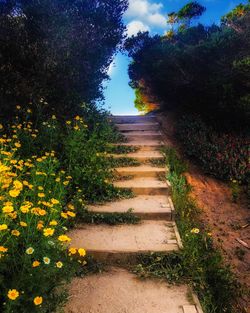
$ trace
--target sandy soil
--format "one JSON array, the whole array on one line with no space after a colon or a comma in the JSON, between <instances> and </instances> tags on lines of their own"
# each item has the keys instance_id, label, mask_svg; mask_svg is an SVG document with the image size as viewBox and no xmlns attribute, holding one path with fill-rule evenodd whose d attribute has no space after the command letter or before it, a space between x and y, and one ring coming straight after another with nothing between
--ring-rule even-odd
<instances>
[{"instance_id":1,"label":"sandy soil","mask_svg":"<svg viewBox=\"0 0 250 313\"><path fill-rule=\"evenodd\" d=\"M230 189L227 184L214 178L204 174L200 168L192 163L191 160L186 160L189 164L189 170L186 174L187 181L193 188L192 195L195 199L198 205L202 210L201 217L205 225L209 227L215 242L222 251L226 259L231 265L240 282L245 285L250 291L250 250L238 242L237 239L241 239L250 246L250 226L244 227L249 223L250 215L250 211L247 205L247 201L243 196L237 203L233 203ZM167 142L176 148L181 153L180 147L174 136L175 116L169 113L164 115L160 113L158 118L161 122L163 127ZM245 306L250 308L250 300L248 300Z\"/></svg>"}]
</instances>

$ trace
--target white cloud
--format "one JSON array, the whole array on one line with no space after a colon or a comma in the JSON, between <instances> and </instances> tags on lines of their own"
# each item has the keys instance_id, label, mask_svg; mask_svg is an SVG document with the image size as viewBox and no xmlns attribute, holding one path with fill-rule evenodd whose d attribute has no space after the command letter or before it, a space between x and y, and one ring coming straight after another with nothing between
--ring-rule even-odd
<instances>
[{"instance_id":1,"label":"white cloud","mask_svg":"<svg viewBox=\"0 0 250 313\"><path fill-rule=\"evenodd\" d=\"M129 37L133 35L135 35L139 32L142 31L140 32L150 31L150 30L149 26L140 21L136 20L135 20L131 22L127 25L127 34Z\"/></svg>"},{"instance_id":2,"label":"white cloud","mask_svg":"<svg viewBox=\"0 0 250 313\"><path fill-rule=\"evenodd\" d=\"M114 74L116 67L116 65L115 60L113 60L109 67L108 71L107 72L108 75L111 76Z\"/></svg>"},{"instance_id":3,"label":"white cloud","mask_svg":"<svg viewBox=\"0 0 250 313\"><path fill-rule=\"evenodd\" d=\"M129 0L129 7L126 13L125 12L125 17L130 20L131 18L132 20L133 21L129 23L128 26L133 29L133 28L138 27L142 28L149 30L151 26L154 27L166 28L166 21L167 17L162 14L161 13L161 9L163 8L163 4L161 3L157 3L155 2L151 3L150 0Z\"/></svg>"},{"instance_id":4,"label":"white cloud","mask_svg":"<svg viewBox=\"0 0 250 313\"><path fill-rule=\"evenodd\" d=\"M149 6L148 2L145 0L129 0L129 7L125 14L126 17L132 17L132 18L146 15L147 13L148 15Z\"/></svg>"},{"instance_id":5,"label":"white cloud","mask_svg":"<svg viewBox=\"0 0 250 313\"><path fill-rule=\"evenodd\" d=\"M152 25L164 28L165 26L166 28L166 22L167 24L166 18L162 15L158 13L155 13L150 15L149 14L148 19L149 23Z\"/></svg>"}]
</instances>

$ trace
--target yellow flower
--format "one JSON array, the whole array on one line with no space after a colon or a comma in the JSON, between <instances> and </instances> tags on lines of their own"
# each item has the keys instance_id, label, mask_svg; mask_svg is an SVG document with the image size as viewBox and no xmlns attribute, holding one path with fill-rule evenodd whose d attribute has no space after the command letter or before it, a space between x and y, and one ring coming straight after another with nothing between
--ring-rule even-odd
<instances>
[{"instance_id":1,"label":"yellow flower","mask_svg":"<svg viewBox=\"0 0 250 313\"><path fill-rule=\"evenodd\" d=\"M21 146L22 145L18 142L17 142L14 144L16 148L20 148Z\"/></svg>"},{"instance_id":2,"label":"yellow flower","mask_svg":"<svg viewBox=\"0 0 250 313\"><path fill-rule=\"evenodd\" d=\"M26 249L26 254L30 255L33 254L34 250L32 247L30 247Z\"/></svg>"},{"instance_id":3,"label":"yellow flower","mask_svg":"<svg viewBox=\"0 0 250 313\"><path fill-rule=\"evenodd\" d=\"M75 248L70 248L69 251L69 255L73 255L77 253L77 249Z\"/></svg>"},{"instance_id":4,"label":"yellow flower","mask_svg":"<svg viewBox=\"0 0 250 313\"><path fill-rule=\"evenodd\" d=\"M59 204L59 201L56 199L52 198L51 201L52 204Z\"/></svg>"},{"instance_id":5,"label":"yellow flower","mask_svg":"<svg viewBox=\"0 0 250 313\"><path fill-rule=\"evenodd\" d=\"M45 197L45 194L43 193L38 193L38 197L43 198Z\"/></svg>"},{"instance_id":6,"label":"yellow flower","mask_svg":"<svg viewBox=\"0 0 250 313\"><path fill-rule=\"evenodd\" d=\"M50 258L46 257L45 258L44 256L43 261L46 265L50 264Z\"/></svg>"},{"instance_id":7,"label":"yellow flower","mask_svg":"<svg viewBox=\"0 0 250 313\"><path fill-rule=\"evenodd\" d=\"M58 238L59 241L64 242L68 242L72 240L66 235L60 235Z\"/></svg>"},{"instance_id":8,"label":"yellow flower","mask_svg":"<svg viewBox=\"0 0 250 313\"><path fill-rule=\"evenodd\" d=\"M38 186L38 190L43 191L45 189L41 186Z\"/></svg>"},{"instance_id":9,"label":"yellow flower","mask_svg":"<svg viewBox=\"0 0 250 313\"><path fill-rule=\"evenodd\" d=\"M39 266L40 264L40 262L36 260L32 263L32 267L34 268Z\"/></svg>"},{"instance_id":10,"label":"yellow flower","mask_svg":"<svg viewBox=\"0 0 250 313\"><path fill-rule=\"evenodd\" d=\"M8 295L7 295L10 300L16 300L19 296L19 292L15 289L11 289L8 291Z\"/></svg>"},{"instance_id":11,"label":"yellow flower","mask_svg":"<svg viewBox=\"0 0 250 313\"><path fill-rule=\"evenodd\" d=\"M27 113L32 113L32 110L31 109L27 109Z\"/></svg>"},{"instance_id":12,"label":"yellow flower","mask_svg":"<svg viewBox=\"0 0 250 313\"><path fill-rule=\"evenodd\" d=\"M24 213L24 214L29 212L30 205L22 205L20 208L21 212Z\"/></svg>"},{"instance_id":13,"label":"yellow flower","mask_svg":"<svg viewBox=\"0 0 250 313\"><path fill-rule=\"evenodd\" d=\"M55 179L56 182L60 182L61 180L59 177Z\"/></svg>"},{"instance_id":14,"label":"yellow flower","mask_svg":"<svg viewBox=\"0 0 250 313\"><path fill-rule=\"evenodd\" d=\"M1 123L0 125L0 129L3 129L3 125Z\"/></svg>"},{"instance_id":15,"label":"yellow flower","mask_svg":"<svg viewBox=\"0 0 250 313\"><path fill-rule=\"evenodd\" d=\"M85 249L81 248L77 250L79 251L78 252L80 256L84 257L86 254L86 253Z\"/></svg>"},{"instance_id":16,"label":"yellow flower","mask_svg":"<svg viewBox=\"0 0 250 313\"><path fill-rule=\"evenodd\" d=\"M8 251L8 248L3 247L5 246L0 246L0 252L3 252L4 253Z\"/></svg>"},{"instance_id":17,"label":"yellow flower","mask_svg":"<svg viewBox=\"0 0 250 313\"><path fill-rule=\"evenodd\" d=\"M69 183L69 181L64 181L63 183L66 187Z\"/></svg>"},{"instance_id":18,"label":"yellow flower","mask_svg":"<svg viewBox=\"0 0 250 313\"><path fill-rule=\"evenodd\" d=\"M17 237L20 236L20 231L16 230L12 230L11 233L12 235Z\"/></svg>"},{"instance_id":19,"label":"yellow flower","mask_svg":"<svg viewBox=\"0 0 250 313\"><path fill-rule=\"evenodd\" d=\"M58 224L57 221L53 220L48 224L51 226L56 226Z\"/></svg>"},{"instance_id":20,"label":"yellow flower","mask_svg":"<svg viewBox=\"0 0 250 313\"><path fill-rule=\"evenodd\" d=\"M0 231L7 230L8 228L9 227L5 224L1 224L0 227Z\"/></svg>"},{"instance_id":21,"label":"yellow flower","mask_svg":"<svg viewBox=\"0 0 250 313\"><path fill-rule=\"evenodd\" d=\"M68 204L67 206L69 210L74 210L75 209L73 205L72 204Z\"/></svg>"},{"instance_id":22,"label":"yellow flower","mask_svg":"<svg viewBox=\"0 0 250 313\"><path fill-rule=\"evenodd\" d=\"M54 120L56 120L56 116L54 115L53 114L51 118Z\"/></svg>"},{"instance_id":23,"label":"yellow flower","mask_svg":"<svg viewBox=\"0 0 250 313\"><path fill-rule=\"evenodd\" d=\"M193 233L197 234L201 231L197 228L193 228L191 231L191 233Z\"/></svg>"},{"instance_id":24,"label":"yellow flower","mask_svg":"<svg viewBox=\"0 0 250 313\"><path fill-rule=\"evenodd\" d=\"M39 211L39 215L42 216L46 215L47 212L43 209L40 209Z\"/></svg>"},{"instance_id":25,"label":"yellow flower","mask_svg":"<svg viewBox=\"0 0 250 313\"><path fill-rule=\"evenodd\" d=\"M20 104L19 106L18 104L16 107L17 110L20 110L21 108Z\"/></svg>"},{"instance_id":26,"label":"yellow flower","mask_svg":"<svg viewBox=\"0 0 250 313\"><path fill-rule=\"evenodd\" d=\"M2 212L8 214L6 213L10 213L14 211L14 207L11 205L7 205L2 208Z\"/></svg>"},{"instance_id":27,"label":"yellow flower","mask_svg":"<svg viewBox=\"0 0 250 313\"><path fill-rule=\"evenodd\" d=\"M66 121L66 124L69 125L71 124L71 121Z\"/></svg>"},{"instance_id":28,"label":"yellow flower","mask_svg":"<svg viewBox=\"0 0 250 313\"><path fill-rule=\"evenodd\" d=\"M25 227L27 227L27 223L22 221L20 222L20 226Z\"/></svg>"},{"instance_id":29,"label":"yellow flower","mask_svg":"<svg viewBox=\"0 0 250 313\"><path fill-rule=\"evenodd\" d=\"M19 196L20 192L21 191L17 189L13 189L9 191L9 195L14 198Z\"/></svg>"},{"instance_id":30,"label":"yellow flower","mask_svg":"<svg viewBox=\"0 0 250 313\"><path fill-rule=\"evenodd\" d=\"M73 212L69 211L67 211L67 215L71 217L75 217L77 215Z\"/></svg>"},{"instance_id":31,"label":"yellow flower","mask_svg":"<svg viewBox=\"0 0 250 313\"><path fill-rule=\"evenodd\" d=\"M62 268L63 267L63 263L60 261L59 260L56 264L57 269L58 268Z\"/></svg>"},{"instance_id":32,"label":"yellow flower","mask_svg":"<svg viewBox=\"0 0 250 313\"><path fill-rule=\"evenodd\" d=\"M16 180L13 182L13 184L15 188L15 189L20 190L24 189L23 188L23 185L20 181Z\"/></svg>"},{"instance_id":33,"label":"yellow flower","mask_svg":"<svg viewBox=\"0 0 250 313\"><path fill-rule=\"evenodd\" d=\"M62 212L61 214L61 218L62 217L66 219L68 219L68 217L67 213Z\"/></svg>"},{"instance_id":34,"label":"yellow flower","mask_svg":"<svg viewBox=\"0 0 250 313\"><path fill-rule=\"evenodd\" d=\"M39 223L38 221L37 228L39 230L41 230L44 226L43 227L43 223L41 220Z\"/></svg>"},{"instance_id":35,"label":"yellow flower","mask_svg":"<svg viewBox=\"0 0 250 313\"><path fill-rule=\"evenodd\" d=\"M12 219L16 219L17 217L17 212L15 211L16 212L9 213L8 216Z\"/></svg>"},{"instance_id":36,"label":"yellow flower","mask_svg":"<svg viewBox=\"0 0 250 313\"><path fill-rule=\"evenodd\" d=\"M36 306L37 304L37 306L42 304L43 300L43 298L38 296L36 297L35 297L33 301Z\"/></svg>"},{"instance_id":37,"label":"yellow flower","mask_svg":"<svg viewBox=\"0 0 250 313\"><path fill-rule=\"evenodd\" d=\"M55 230L51 228L45 228L43 231L43 233L45 237L52 236L54 234Z\"/></svg>"}]
</instances>

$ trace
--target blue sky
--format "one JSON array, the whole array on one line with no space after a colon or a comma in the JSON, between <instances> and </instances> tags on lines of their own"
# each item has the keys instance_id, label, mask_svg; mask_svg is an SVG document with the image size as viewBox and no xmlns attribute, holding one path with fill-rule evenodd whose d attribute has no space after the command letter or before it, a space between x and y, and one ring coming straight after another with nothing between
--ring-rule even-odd
<instances>
[{"instance_id":1,"label":"blue sky","mask_svg":"<svg viewBox=\"0 0 250 313\"><path fill-rule=\"evenodd\" d=\"M168 30L168 26L166 22L167 18L167 13L178 10L191 0L161 0L157 1L151 0L129 0L129 7L124 16L124 21L127 26L127 30L128 36L135 34L139 31L148 31L152 34L163 34ZM134 107L134 101L135 97L134 92L128 85L129 79L127 72L128 66L130 61L127 56L118 53L109 69L109 73L111 80L106 84L105 97L105 107L115 115L137 115L138 111ZM221 15L222 16L234 8L238 3L245 3L248 1L230 0L202 0L198 2L208 8L199 21L207 25L214 23L219 23Z\"/></svg>"}]
</instances>

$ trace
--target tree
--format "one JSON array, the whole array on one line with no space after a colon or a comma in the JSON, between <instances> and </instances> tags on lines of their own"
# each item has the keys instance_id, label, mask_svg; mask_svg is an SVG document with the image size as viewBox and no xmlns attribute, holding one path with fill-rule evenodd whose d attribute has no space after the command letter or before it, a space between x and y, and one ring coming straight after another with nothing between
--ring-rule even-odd
<instances>
[{"instance_id":1,"label":"tree","mask_svg":"<svg viewBox=\"0 0 250 313\"><path fill-rule=\"evenodd\" d=\"M37 105L42 103L43 108L50 111L53 107L62 114L74 114L79 108L80 102L90 102L102 96L102 81L108 78L107 70L112 60L113 55L124 36L125 27L122 22L122 16L128 5L127 0L69 0L30 0L8 1L0 0L0 98L1 114L11 115L15 104L20 104L24 105L30 102Z\"/></svg>"},{"instance_id":2,"label":"tree","mask_svg":"<svg viewBox=\"0 0 250 313\"><path fill-rule=\"evenodd\" d=\"M234 19L234 23L241 31L239 32L229 25L223 23L219 26L213 25L206 27L202 24L177 31L169 38L165 36L161 38L147 38L143 41L139 38L133 38L133 43L139 46L132 46L132 54L133 60L129 68L129 73L131 80L131 85L137 87L143 82L143 86L148 88L161 104L163 109L171 109L188 112L198 113L209 123L213 122L217 124L218 128L245 129L250 115L250 87L249 83L250 73L249 61L250 41L250 13L245 9L244 13Z\"/></svg>"},{"instance_id":3,"label":"tree","mask_svg":"<svg viewBox=\"0 0 250 313\"><path fill-rule=\"evenodd\" d=\"M172 12L168 14L168 23L172 25L176 24L174 23L179 23L181 28L181 29L185 29L185 28L190 26L192 20L199 17L205 12L206 8L195 1L193 1L188 3L182 8L177 12Z\"/></svg>"}]
</instances>

